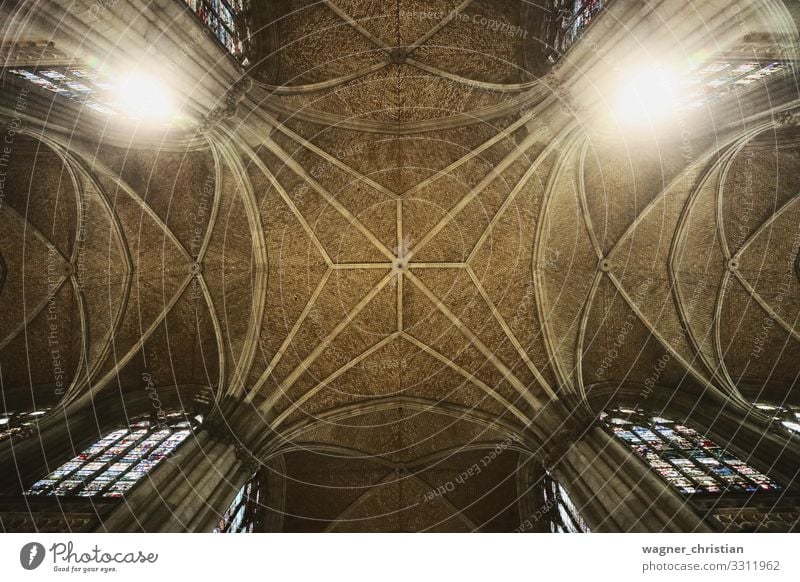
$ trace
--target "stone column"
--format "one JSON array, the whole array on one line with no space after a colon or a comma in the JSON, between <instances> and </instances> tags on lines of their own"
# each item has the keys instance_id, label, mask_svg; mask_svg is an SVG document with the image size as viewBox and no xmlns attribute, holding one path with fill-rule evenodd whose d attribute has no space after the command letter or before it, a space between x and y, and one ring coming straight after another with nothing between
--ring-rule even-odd
<instances>
[{"instance_id":1,"label":"stone column","mask_svg":"<svg viewBox=\"0 0 800 582\"><path fill-rule=\"evenodd\" d=\"M98 531L122 532L210 532L236 493L258 468L258 462L250 453L237 428L243 426L236 412L236 402L232 401L221 405L206 417L200 430L179 447L175 454L158 466L121 501L101 522Z\"/></svg>"}]
</instances>

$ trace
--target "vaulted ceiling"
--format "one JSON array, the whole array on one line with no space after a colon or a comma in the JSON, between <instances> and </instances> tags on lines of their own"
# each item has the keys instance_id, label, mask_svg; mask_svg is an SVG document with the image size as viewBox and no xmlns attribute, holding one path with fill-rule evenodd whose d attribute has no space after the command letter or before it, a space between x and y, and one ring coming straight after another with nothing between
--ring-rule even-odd
<instances>
[{"instance_id":1,"label":"vaulted ceiling","mask_svg":"<svg viewBox=\"0 0 800 582\"><path fill-rule=\"evenodd\" d=\"M29 123L15 138L0 212L0 282L0 372L6 408L84 401L100 393L137 394L149 386L205 389L211 398L235 402L248 420L234 431L280 462L287 493L284 526L293 530L511 529L519 523L518 501L530 492L532 453L551 446L570 416L587 416L593 391L617 385L654 386L665 401L677 393L744 400L761 390L783 397L796 387L800 352L799 200L800 148L796 129L768 118L747 128L697 129L690 157L679 135L610 136L571 121L576 109L553 78L538 32L545 29L547 12L518 2L398 2L292 1L253 7L257 55L248 76L253 80L234 115L190 139L159 144L109 141L78 126L68 135ZM425 496L498 448L501 452L459 493L424 502Z\"/></svg>"}]
</instances>

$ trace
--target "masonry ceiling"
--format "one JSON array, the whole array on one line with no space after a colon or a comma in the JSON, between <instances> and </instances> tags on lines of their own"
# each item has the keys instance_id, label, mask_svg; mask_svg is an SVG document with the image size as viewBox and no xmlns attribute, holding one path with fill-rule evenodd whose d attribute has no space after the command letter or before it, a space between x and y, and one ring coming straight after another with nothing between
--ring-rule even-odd
<instances>
[{"instance_id":1,"label":"masonry ceiling","mask_svg":"<svg viewBox=\"0 0 800 582\"><path fill-rule=\"evenodd\" d=\"M516 2L441 2L435 9L445 15L456 7L471 17L442 24L426 2L292 1L261 10L253 88L234 123L207 131L190 146L110 145L78 129L70 137L29 127L17 139L0 215L0 370L6 407L59 402L51 365L41 362L55 321L67 384L62 402L82 400L106 390L134 396L147 385L204 387L218 402L236 398L251 416L242 432L259 433L259 453L284 456L288 484L287 517L296 529L510 529L505 509L519 495L513 472L522 458L511 446L462 499L446 499L426 513L408 510L420 496L479 460L482 452L512 436L534 451L554 437L570 415L584 416L593 389L623 383L643 385L659 370L655 385L666 401L677 392L693 397L706 391L739 401L741 383L786 393L796 384L800 347L799 150L796 131L767 122L744 134L697 135L695 158L687 162L678 139L612 140L552 121L547 108L559 108L547 77L545 56L532 39L494 32L483 20L532 29L541 15ZM487 506L470 505L483 494L495 496Z\"/></svg>"}]
</instances>

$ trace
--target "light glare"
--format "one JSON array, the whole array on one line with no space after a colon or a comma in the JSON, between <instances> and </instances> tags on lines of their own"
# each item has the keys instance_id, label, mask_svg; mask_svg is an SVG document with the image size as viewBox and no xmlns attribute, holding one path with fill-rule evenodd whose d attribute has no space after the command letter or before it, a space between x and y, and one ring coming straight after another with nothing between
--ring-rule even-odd
<instances>
[{"instance_id":1,"label":"light glare","mask_svg":"<svg viewBox=\"0 0 800 582\"><path fill-rule=\"evenodd\" d=\"M165 85L156 79L141 73L134 73L122 78L117 88L116 109L133 118L139 119L166 120L172 114L172 102L169 91Z\"/></svg>"},{"instance_id":2,"label":"light glare","mask_svg":"<svg viewBox=\"0 0 800 582\"><path fill-rule=\"evenodd\" d=\"M662 119L676 110L679 103L679 79L668 70L658 67L650 67L631 77L622 83L617 100L616 112L619 119L626 122L654 122Z\"/></svg>"}]
</instances>

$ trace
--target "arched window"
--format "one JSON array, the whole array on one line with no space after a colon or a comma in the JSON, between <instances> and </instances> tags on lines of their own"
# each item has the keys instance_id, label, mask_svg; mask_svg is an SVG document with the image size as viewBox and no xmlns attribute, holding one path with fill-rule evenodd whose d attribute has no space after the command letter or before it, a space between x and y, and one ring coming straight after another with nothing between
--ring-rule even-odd
<instances>
[{"instance_id":1,"label":"arched window","mask_svg":"<svg viewBox=\"0 0 800 582\"><path fill-rule=\"evenodd\" d=\"M37 419L46 414L47 409L42 410L19 412L12 412L0 413L0 442L18 436L24 436L32 430Z\"/></svg>"},{"instance_id":2,"label":"arched window","mask_svg":"<svg viewBox=\"0 0 800 582\"><path fill-rule=\"evenodd\" d=\"M563 487L547 473L544 478L545 506L548 510L550 517L550 528L552 533L590 533L590 529Z\"/></svg>"},{"instance_id":3,"label":"arched window","mask_svg":"<svg viewBox=\"0 0 800 582\"><path fill-rule=\"evenodd\" d=\"M240 489L235 497L220 519L213 531L215 533L252 533L255 529L258 513L260 496L259 477L256 475Z\"/></svg>"},{"instance_id":4,"label":"arched window","mask_svg":"<svg viewBox=\"0 0 800 582\"><path fill-rule=\"evenodd\" d=\"M244 60L244 43L249 37L249 33L241 17L244 10L244 0L185 0L186 3L197 16L211 31L225 48L236 58L240 60Z\"/></svg>"},{"instance_id":5,"label":"arched window","mask_svg":"<svg viewBox=\"0 0 800 582\"><path fill-rule=\"evenodd\" d=\"M723 493L750 494L760 492L773 492L781 489L774 481L696 430L667 418L647 415L642 409L618 408L602 414L601 419L609 430L642 458L660 475L683 494L716 495Z\"/></svg>"},{"instance_id":6,"label":"arched window","mask_svg":"<svg viewBox=\"0 0 800 582\"><path fill-rule=\"evenodd\" d=\"M182 413L173 413L160 420L140 420L132 423L129 427L112 431L46 476L32 485L25 495L66 496L118 498L128 491L186 440L199 423L200 417L191 418Z\"/></svg>"},{"instance_id":7,"label":"arched window","mask_svg":"<svg viewBox=\"0 0 800 582\"><path fill-rule=\"evenodd\" d=\"M756 402L755 406L767 414L780 421L782 425L793 432L800 433L800 407L785 404L779 405L774 405L766 403L762 403Z\"/></svg>"},{"instance_id":8,"label":"arched window","mask_svg":"<svg viewBox=\"0 0 800 582\"><path fill-rule=\"evenodd\" d=\"M34 67L10 69L10 73L25 80L42 89L59 95L81 104L100 113L107 114L115 113L113 105L114 98L111 94L115 83L113 78L98 71L87 67L72 66L68 67L55 67L38 69Z\"/></svg>"}]
</instances>

